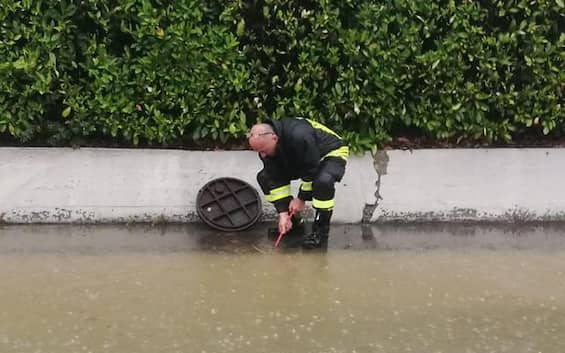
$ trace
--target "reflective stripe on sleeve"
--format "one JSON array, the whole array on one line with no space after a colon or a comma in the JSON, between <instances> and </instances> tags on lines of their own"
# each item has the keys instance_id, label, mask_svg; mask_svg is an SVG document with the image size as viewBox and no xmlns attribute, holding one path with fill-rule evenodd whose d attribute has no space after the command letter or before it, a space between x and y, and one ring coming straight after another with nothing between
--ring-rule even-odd
<instances>
[{"instance_id":1,"label":"reflective stripe on sleeve","mask_svg":"<svg viewBox=\"0 0 565 353\"><path fill-rule=\"evenodd\" d=\"M305 191L305 192L312 191L312 182L310 181L302 181L302 182L300 186L300 190Z\"/></svg>"},{"instance_id":2,"label":"reflective stripe on sleeve","mask_svg":"<svg viewBox=\"0 0 565 353\"><path fill-rule=\"evenodd\" d=\"M291 195L291 190L290 185L291 184L287 185L270 190L270 194L266 195L266 200L269 202L274 202L289 196Z\"/></svg>"},{"instance_id":3,"label":"reflective stripe on sleeve","mask_svg":"<svg viewBox=\"0 0 565 353\"><path fill-rule=\"evenodd\" d=\"M343 146L339 148L332 151L331 151L322 158L331 157L336 157L344 159L346 162L349 154L349 150L348 146Z\"/></svg>"},{"instance_id":4,"label":"reflective stripe on sleeve","mask_svg":"<svg viewBox=\"0 0 565 353\"><path fill-rule=\"evenodd\" d=\"M321 209L328 210L333 209L334 205L334 199L322 201L314 198L312 201L312 206L317 209Z\"/></svg>"}]
</instances>

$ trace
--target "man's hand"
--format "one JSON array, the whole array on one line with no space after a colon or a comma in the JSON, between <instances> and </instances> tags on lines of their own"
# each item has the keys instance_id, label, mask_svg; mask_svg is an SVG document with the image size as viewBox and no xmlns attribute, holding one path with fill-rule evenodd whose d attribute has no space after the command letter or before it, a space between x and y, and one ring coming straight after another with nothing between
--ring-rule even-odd
<instances>
[{"instance_id":1,"label":"man's hand","mask_svg":"<svg viewBox=\"0 0 565 353\"><path fill-rule=\"evenodd\" d=\"M279 232L284 234L285 233L289 231L292 227L291 217L288 212L282 212L280 213L279 214L279 221L278 226Z\"/></svg>"},{"instance_id":2,"label":"man's hand","mask_svg":"<svg viewBox=\"0 0 565 353\"><path fill-rule=\"evenodd\" d=\"M298 198L295 198L291 200L289 206L289 211L291 214L295 214L304 210L305 206L305 201L302 200Z\"/></svg>"}]
</instances>

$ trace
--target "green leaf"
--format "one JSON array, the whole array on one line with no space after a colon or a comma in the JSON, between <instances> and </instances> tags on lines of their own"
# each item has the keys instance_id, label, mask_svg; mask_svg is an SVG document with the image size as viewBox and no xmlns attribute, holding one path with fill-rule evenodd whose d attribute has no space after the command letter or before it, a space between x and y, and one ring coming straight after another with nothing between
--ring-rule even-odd
<instances>
[{"instance_id":1,"label":"green leaf","mask_svg":"<svg viewBox=\"0 0 565 353\"><path fill-rule=\"evenodd\" d=\"M238 22L237 26L236 33L238 37L240 37L244 34L245 28L245 23L244 19L242 19Z\"/></svg>"},{"instance_id":2,"label":"green leaf","mask_svg":"<svg viewBox=\"0 0 565 353\"><path fill-rule=\"evenodd\" d=\"M66 108L65 108L62 113L62 117L65 118L67 118L70 114L72 110L70 106Z\"/></svg>"},{"instance_id":3,"label":"green leaf","mask_svg":"<svg viewBox=\"0 0 565 353\"><path fill-rule=\"evenodd\" d=\"M294 90L295 92L299 92L302 88L302 78L299 78L295 85L294 86Z\"/></svg>"},{"instance_id":4,"label":"green leaf","mask_svg":"<svg viewBox=\"0 0 565 353\"><path fill-rule=\"evenodd\" d=\"M199 140L200 138L200 129L201 131L200 127L198 127L193 131L192 135L192 139L195 140Z\"/></svg>"},{"instance_id":5,"label":"green leaf","mask_svg":"<svg viewBox=\"0 0 565 353\"><path fill-rule=\"evenodd\" d=\"M343 93L342 87L339 82L336 82L335 87L336 92L339 98L340 97L344 94Z\"/></svg>"}]
</instances>

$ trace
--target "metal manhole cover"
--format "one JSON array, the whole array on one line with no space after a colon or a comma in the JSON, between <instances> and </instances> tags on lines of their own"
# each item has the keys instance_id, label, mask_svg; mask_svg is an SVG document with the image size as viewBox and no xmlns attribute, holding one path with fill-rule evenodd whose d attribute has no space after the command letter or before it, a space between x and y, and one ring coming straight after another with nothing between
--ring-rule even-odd
<instances>
[{"instance_id":1,"label":"metal manhole cover","mask_svg":"<svg viewBox=\"0 0 565 353\"><path fill-rule=\"evenodd\" d=\"M223 231L240 231L248 228L256 222L261 214L262 207L261 200L257 191L249 184L241 180L234 178L219 178L211 181L204 185L198 193L196 202L197 212L199 216L205 223L214 228Z\"/></svg>"}]
</instances>

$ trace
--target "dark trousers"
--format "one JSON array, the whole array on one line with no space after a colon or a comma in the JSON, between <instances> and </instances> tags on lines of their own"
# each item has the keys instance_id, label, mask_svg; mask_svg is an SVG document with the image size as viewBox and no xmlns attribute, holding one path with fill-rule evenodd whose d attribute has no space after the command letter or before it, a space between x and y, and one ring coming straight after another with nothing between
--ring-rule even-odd
<instances>
[{"instance_id":1,"label":"dark trousers","mask_svg":"<svg viewBox=\"0 0 565 353\"><path fill-rule=\"evenodd\" d=\"M301 191L298 196L305 201L310 201L313 199L321 201L333 201L335 194L335 183L341 181L345 172L346 161L337 157L327 157L321 161L316 174L312 182L312 191L308 192ZM264 194L269 194L271 190L290 184L290 177L270 175L263 169L257 175L257 180Z\"/></svg>"}]
</instances>

